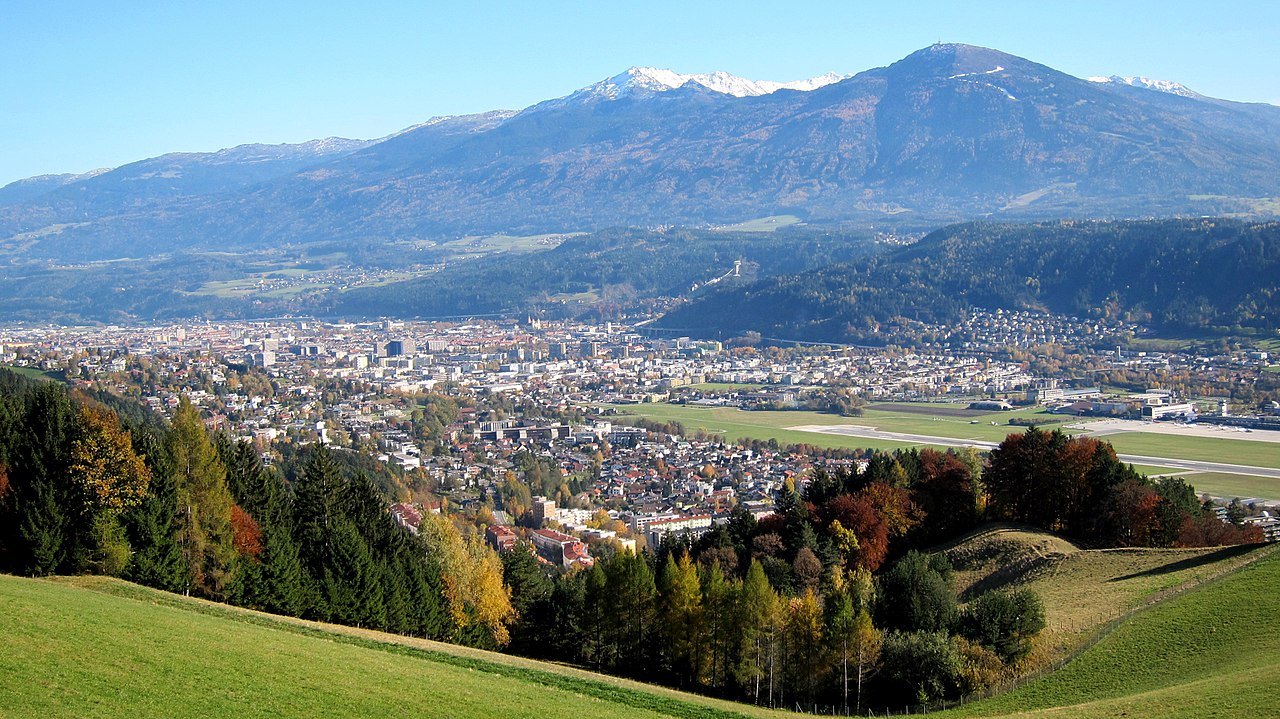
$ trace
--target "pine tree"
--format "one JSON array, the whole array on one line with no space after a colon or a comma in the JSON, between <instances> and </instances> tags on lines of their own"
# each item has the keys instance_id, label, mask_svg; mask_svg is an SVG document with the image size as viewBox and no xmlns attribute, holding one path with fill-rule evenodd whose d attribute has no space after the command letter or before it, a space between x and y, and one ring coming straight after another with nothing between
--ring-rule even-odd
<instances>
[{"instance_id":1,"label":"pine tree","mask_svg":"<svg viewBox=\"0 0 1280 719\"><path fill-rule=\"evenodd\" d=\"M330 537L331 554L324 563L322 581L330 617L333 621L354 626L381 627L385 618L383 613L381 575L374 563L368 547L352 523L344 518L336 523Z\"/></svg>"},{"instance_id":2,"label":"pine tree","mask_svg":"<svg viewBox=\"0 0 1280 719\"><path fill-rule=\"evenodd\" d=\"M297 545L287 528L277 525L268 525L263 538L263 551L256 569L257 583L255 598L259 607L266 611L300 617L305 613L308 603L305 578Z\"/></svg>"},{"instance_id":3,"label":"pine tree","mask_svg":"<svg viewBox=\"0 0 1280 719\"><path fill-rule=\"evenodd\" d=\"M131 581L169 591L181 591L186 588L190 571L177 540L178 522L178 510L176 489L172 476L171 464L163 447L154 435L148 432L134 435L135 449L148 464L152 477L147 494L139 505L122 516L133 555L122 576Z\"/></svg>"},{"instance_id":4,"label":"pine tree","mask_svg":"<svg viewBox=\"0 0 1280 719\"><path fill-rule=\"evenodd\" d=\"M330 617L326 579L326 565L333 554L334 533L342 517L337 505L343 480L327 446L319 445L310 449L305 464L294 484L294 534L305 573L305 589L308 599L304 616L324 620Z\"/></svg>"},{"instance_id":5,"label":"pine tree","mask_svg":"<svg viewBox=\"0 0 1280 719\"><path fill-rule=\"evenodd\" d=\"M13 568L24 574L43 575L59 572L77 572L90 529L80 510L83 505L67 478L74 427L74 413L65 391L52 383L43 383L26 392L19 424L20 439L12 454L8 475L10 501L16 512L11 552Z\"/></svg>"}]
</instances>

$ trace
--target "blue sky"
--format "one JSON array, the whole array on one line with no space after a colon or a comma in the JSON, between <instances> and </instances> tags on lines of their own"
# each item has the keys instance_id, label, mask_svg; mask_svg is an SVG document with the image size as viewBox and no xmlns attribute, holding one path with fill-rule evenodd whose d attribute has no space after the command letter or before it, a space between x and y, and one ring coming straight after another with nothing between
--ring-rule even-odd
<instances>
[{"instance_id":1,"label":"blue sky","mask_svg":"<svg viewBox=\"0 0 1280 719\"><path fill-rule=\"evenodd\" d=\"M1206 94L1230 99L1280 103L1280 4L1272 2L911 2L907 0L824 2L604 2L446 3L208 2L101 2L0 0L0 183L41 173L83 171L179 150L209 150L249 142L291 142L326 136L379 137L434 116L522 106L563 94L638 64L686 72L723 70L754 79L791 80L832 71L851 73L887 64L938 40L996 47L1080 76L1115 73L1176 80Z\"/></svg>"}]
</instances>

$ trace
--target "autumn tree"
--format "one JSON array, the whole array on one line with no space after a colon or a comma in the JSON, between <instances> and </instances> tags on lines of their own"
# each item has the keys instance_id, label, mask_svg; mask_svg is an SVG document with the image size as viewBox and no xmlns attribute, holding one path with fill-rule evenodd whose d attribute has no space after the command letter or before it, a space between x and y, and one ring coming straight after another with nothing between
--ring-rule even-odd
<instances>
[{"instance_id":1,"label":"autumn tree","mask_svg":"<svg viewBox=\"0 0 1280 719\"><path fill-rule=\"evenodd\" d=\"M86 550L86 560L89 567L100 573L115 575L123 572L130 558L130 549L125 530L120 520L121 513L138 506L145 498L150 480L150 472L142 459L134 452L130 434L121 428L115 414L102 407L85 405L78 410L75 437L71 447L69 474L82 500L81 510L82 519L88 526L89 535Z\"/></svg>"},{"instance_id":2,"label":"autumn tree","mask_svg":"<svg viewBox=\"0 0 1280 719\"><path fill-rule=\"evenodd\" d=\"M478 536L463 537L447 516L428 514L419 527L428 550L436 557L440 565L444 593L455 638L469 639L471 643L499 648L507 644L510 637L508 627L514 616L509 593L502 580L502 564L497 554L484 545Z\"/></svg>"},{"instance_id":3,"label":"autumn tree","mask_svg":"<svg viewBox=\"0 0 1280 719\"><path fill-rule=\"evenodd\" d=\"M195 406L184 395L174 415L168 439L168 450L172 460L178 507L179 543L190 572L186 589L214 598L224 597L232 578L235 562L231 516L233 501L226 484L226 471Z\"/></svg>"},{"instance_id":4,"label":"autumn tree","mask_svg":"<svg viewBox=\"0 0 1280 719\"><path fill-rule=\"evenodd\" d=\"M705 678L705 666L704 609L702 603L701 589L696 566L687 553L677 560L669 554L659 579L660 617L665 652L669 658L670 669L680 683L701 684Z\"/></svg>"},{"instance_id":5,"label":"autumn tree","mask_svg":"<svg viewBox=\"0 0 1280 719\"><path fill-rule=\"evenodd\" d=\"M738 660L734 673L736 680L742 685L750 688L752 696L760 702L762 681L769 675L772 633L771 627L778 599L770 585L760 562L753 560L749 566L743 583L739 605L739 616L738 631L739 635Z\"/></svg>"},{"instance_id":6,"label":"autumn tree","mask_svg":"<svg viewBox=\"0 0 1280 719\"><path fill-rule=\"evenodd\" d=\"M787 661L787 681L796 691L801 693L806 703L812 704L826 670L826 658L824 654L823 617L820 599L814 591L808 589L798 597L791 599L788 606L789 610L786 625Z\"/></svg>"}]
</instances>

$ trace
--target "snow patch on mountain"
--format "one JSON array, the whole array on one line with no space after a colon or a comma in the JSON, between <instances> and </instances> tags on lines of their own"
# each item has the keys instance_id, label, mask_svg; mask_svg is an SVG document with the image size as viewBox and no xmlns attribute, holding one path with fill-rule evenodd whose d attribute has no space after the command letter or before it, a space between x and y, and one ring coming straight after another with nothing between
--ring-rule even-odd
<instances>
[{"instance_id":1,"label":"snow patch on mountain","mask_svg":"<svg viewBox=\"0 0 1280 719\"><path fill-rule=\"evenodd\" d=\"M800 91L811 91L850 77L832 72L816 77L788 82L762 81L747 79L722 71L698 74L683 74L667 69L647 67L633 67L619 74L575 92L568 97L592 97L612 100L639 92L661 92L682 87L689 83L693 83L715 92L736 97L744 97L766 95L784 89Z\"/></svg>"},{"instance_id":2,"label":"snow patch on mountain","mask_svg":"<svg viewBox=\"0 0 1280 719\"><path fill-rule=\"evenodd\" d=\"M1000 72L1004 70L1004 66L997 66L993 69L981 72L962 73L953 75L947 79L956 79L980 75L986 75Z\"/></svg>"},{"instance_id":3,"label":"snow patch on mountain","mask_svg":"<svg viewBox=\"0 0 1280 719\"><path fill-rule=\"evenodd\" d=\"M1120 84L1162 92L1190 98L1198 98L1203 96L1184 85L1173 81L1161 80L1138 76L1098 76L1086 78L1091 82Z\"/></svg>"}]
</instances>

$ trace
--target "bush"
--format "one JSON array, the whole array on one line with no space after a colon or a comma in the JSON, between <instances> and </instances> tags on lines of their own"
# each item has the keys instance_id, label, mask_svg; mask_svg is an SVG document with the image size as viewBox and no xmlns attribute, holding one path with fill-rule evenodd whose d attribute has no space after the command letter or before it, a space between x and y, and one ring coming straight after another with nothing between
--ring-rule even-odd
<instances>
[{"instance_id":1,"label":"bush","mask_svg":"<svg viewBox=\"0 0 1280 719\"><path fill-rule=\"evenodd\" d=\"M881 655L881 674L887 681L891 690L896 690L896 699L904 703L930 703L958 694L966 685L964 674L964 663L956 643L944 632L893 632L886 636Z\"/></svg>"},{"instance_id":2,"label":"bush","mask_svg":"<svg viewBox=\"0 0 1280 719\"><path fill-rule=\"evenodd\" d=\"M1023 589L1011 592L995 591L984 594L969 605L961 616L959 632L962 636L994 651L1006 664L1019 661L1030 652L1033 638L1046 626L1043 605L1039 597L1030 590Z\"/></svg>"},{"instance_id":3,"label":"bush","mask_svg":"<svg viewBox=\"0 0 1280 719\"><path fill-rule=\"evenodd\" d=\"M940 555L926 555L913 550L896 562L882 577L878 613L881 626L904 631L948 632L954 624L957 614L956 602L951 584L951 569L945 558Z\"/></svg>"}]
</instances>

